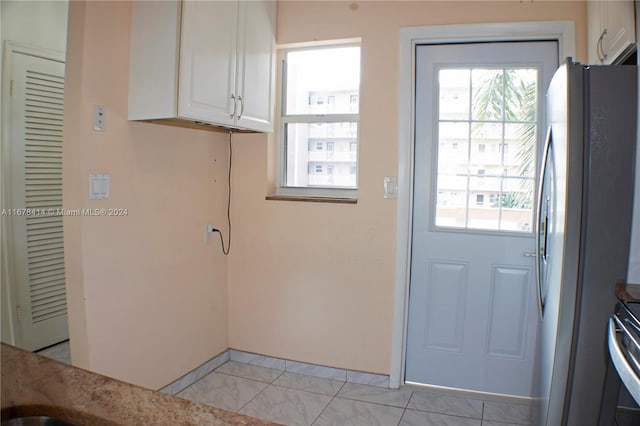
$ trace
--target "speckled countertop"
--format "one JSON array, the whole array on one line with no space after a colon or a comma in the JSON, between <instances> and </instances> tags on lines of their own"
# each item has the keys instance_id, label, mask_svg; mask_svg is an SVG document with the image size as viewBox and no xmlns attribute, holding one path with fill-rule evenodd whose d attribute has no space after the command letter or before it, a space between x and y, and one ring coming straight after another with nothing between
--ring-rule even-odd
<instances>
[{"instance_id":1,"label":"speckled countertop","mask_svg":"<svg viewBox=\"0 0 640 426\"><path fill-rule=\"evenodd\" d=\"M624 283L618 283L615 287L616 296L619 300L626 301L640 301L640 284Z\"/></svg>"},{"instance_id":2,"label":"speckled countertop","mask_svg":"<svg viewBox=\"0 0 640 426\"><path fill-rule=\"evenodd\" d=\"M32 415L53 417L78 425L100 426L105 425L245 425L265 426L277 424L201 404L142 388L52 360L2 343L1 348L1 397L2 419Z\"/></svg>"}]
</instances>

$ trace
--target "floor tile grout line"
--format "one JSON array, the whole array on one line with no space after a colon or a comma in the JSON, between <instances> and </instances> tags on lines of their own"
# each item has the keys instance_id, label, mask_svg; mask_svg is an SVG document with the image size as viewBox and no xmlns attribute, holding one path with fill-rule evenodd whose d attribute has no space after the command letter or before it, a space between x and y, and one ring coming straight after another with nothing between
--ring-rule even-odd
<instances>
[{"instance_id":1,"label":"floor tile grout line","mask_svg":"<svg viewBox=\"0 0 640 426\"><path fill-rule=\"evenodd\" d=\"M344 387L345 386L347 382L345 381L340 388L327 404L320 412L316 417L311 424L311 426L313 426L326 410L329 406L337 397L337 396Z\"/></svg>"},{"instance_id":2,"label":"floor tile grout line","mask_svg":"<svg viewBox=\"0 0 640 426\"><path fill-rule=\"evenodd\" d=\"M275 386L284 388L294 390L305 392L312 393L316 395L328 396L332 397L336 395L324 393L319 392L306 389L299 388L291 386L284 385L279 383L275 383L275 381L271 384Z\"/></svg>"},{"instance_id":3,"label":"floor tile grout line","mask_svg":"<svg viewBox=\"0 0 640 426\"><path fill-rule=\"evenodd\" d=\"M387 407L403 409L407 407L405 406L401 406L378 402L374 402L367 400L359 399L342 395L342 396L337 395L335 396L343 399L347 399L352 401L368 403L382 406ZM422 411L424 410L419 410Z\"/></svg>"},{"instance_id":4,"label":"floor tile grout line","mask_svg":"<svg viewBox=\"0 0 640 426\"><path fill-rule=\"evenodd\" d=\"M249 404L256 398L261 394L267 390L270 386L273 386L271 384L267 384L262 390L255 395L248 401L237 410L235 411L238 413ZM263 383L265 382L260 382Z\"/></svg>"},{"instance_id":5,"label":"floor tile grout line","mask_svg":"<svg viewBox=\"0 0 640 426\"><path fill-rule=\"evenodd\" d=\"M408 398L406 403L404 407L406 411L406 408L407 410L409 403L410 405L410 402L414 395L414 391L411 391L409 398ZM404 416L404 413L403 414Z\"/></svg>"},{"instance_id":6,"label":"floor tile grout line","mask_svg":"<svg viewBox=\"0 0 640 426\"><path fill-rule=\"evenodd\" d=\"M311 426L313 426L326 410L336 397L334 395L332 398L325 406L315 418L311 423Z\"/></svg>"},{"instance_id":7,"label":"floor tile grout line","mask_svg":"<svg viewBox=\"0 0 640 426\"><path fill-rule=\"evenodd\" d=\"M397 426L401 426L399 425L401 424L406 412L407 412L407 408L405 407L401 416L397 424Z\"/></svg>"},{"instance_id":8,"label":"floor tile grout line","mask_svg":"<svg viewBox=\"0 0 640 426\"><path fill-rule=\"evenodd\" d=\"M212 373L214 372L218 374L223 374L229 376L235 377L262 383L271 384L285 372L283 370L276 378L269 382L269 381L262 380L239 375L237 374L233 374L228 372L224 372L215 370Z\"/></svg>"},{"instance_id":9,"label":"floor tile grout line","mask_svg":"<svg viewBox=\"0 0 640 426\"><path fill-rule=\"evenodd\" d=\"M437 411L433 411L417 408L411 408L407 407L406 410L419 411L425 413L440 415L465 419L474 420L478 420L482 421L483 419L482 418L463 415L446 413L441 412ZM527 425L517 425L520 426L529 426ZM401 408L399 407L394 407L397 408Z\"/></svg>"},{"instance_id":10,"label":"floor tile grout line","mask_svg":"<svg viewBox=\"0 0 640 426\"><path fill-rule=\"evenodd\" d=\"M217 371L229 362L234 360L229 360L208 373L175 394L184 392L209 376L213 373L250 381L256 383L267 385L237 410L238 412L243 409L271 386L278 387L295 391L304 392L320 396L327 396L332 397L315 419L312 424L315 423L328 407L336 398L376 405L382 407L397 408L404 409L400 419L405 417L406 412L409 408L411 401L419 391L407 389L409 396L406 401L402 406L381 402L375 402L357 397L339 395L349 383L359 386L386 391L394 392L394 390L385 388L379 386L361 383L355 383L301 373L289 372L302 376L324 380L335 381L342 382L336 393L332 395L293 386L285 385L275 383L288 371L279 369L235 361L234 363L275 371L280 373L272 379L268 379L264 380L240 375L234 372L229 372ZM473 416L460 415L428 410L427 409L415 408L418 411L467 419L481 420L481 425L490 420L485 418L487 401L479 400L482 402L481 415L479 419ZM518 422L511 422L520 426L531 426L531 423L526 424L522 424Z\"/></svg>"},{"instance_id":11,"label":"floor tile grout line","mask_svg":"<svg viewBox=\"0 0 640 426\"><path fill-rule=\"evenodd\" d=\"M203 380L206 376L207 377L215 371L214 369L213 371L212 371L201 377L197 380L175 393L172 393L171 396L178 396L178 394L183 392L192 387ZM185 399L187 398L182 398Z\"/></svg>"}]
</instances>

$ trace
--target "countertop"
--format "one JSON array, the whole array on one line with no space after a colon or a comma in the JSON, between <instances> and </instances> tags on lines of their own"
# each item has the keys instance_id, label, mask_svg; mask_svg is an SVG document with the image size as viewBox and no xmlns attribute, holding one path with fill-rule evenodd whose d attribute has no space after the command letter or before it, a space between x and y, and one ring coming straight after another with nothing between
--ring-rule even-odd
<instances>
[{"instance_id":1,"label":"countertop","mask_svg":"<svg viewBox=\"0 0 640 426\"><path fill-rule=\"evenodd\" d=\"M143 388L78 368L67 365L45 357L4 344L0 346L1 356L1 397L2 419L32 415L52 417L78 425L102 426L107 425L234 425L273 426L277 424L197 403Z\"/></svg>"},{"instance_id":2,"label":"countertop","mask_svg":"<svg viewBox=\"0 0 640 426\"><path fill-rule=\"evenodd\" d=\"M619 300L624 301L640 301L640 284L624 283L618 283L615 287L616 296Z\"/></svg>"}]
</instances>

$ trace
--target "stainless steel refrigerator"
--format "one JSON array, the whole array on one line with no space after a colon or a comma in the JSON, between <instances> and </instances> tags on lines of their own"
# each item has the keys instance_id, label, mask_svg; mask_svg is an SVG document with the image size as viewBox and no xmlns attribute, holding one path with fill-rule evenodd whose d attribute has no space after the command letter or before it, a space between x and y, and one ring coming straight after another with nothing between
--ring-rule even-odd
<instances>
[{"instance_id":1,"label":"stainless steel refrigerator","mask_svg":"<svg viewBox=\"0 0 640 426\"><path fill-rule=\"evenodd\" d=\"M550 426L569 426L612 425L619 384L614 375L608 373L607 324L616 304L614 285L626 280L631 232L637 117L637 68L633 66L585 66L567 61L555 74L547 94L547 140L541 156L541 174L538 194L537 235L537 278L541 324L538 340L536 393L539 397L538 424Z\"/></svg>"}]
</instances>

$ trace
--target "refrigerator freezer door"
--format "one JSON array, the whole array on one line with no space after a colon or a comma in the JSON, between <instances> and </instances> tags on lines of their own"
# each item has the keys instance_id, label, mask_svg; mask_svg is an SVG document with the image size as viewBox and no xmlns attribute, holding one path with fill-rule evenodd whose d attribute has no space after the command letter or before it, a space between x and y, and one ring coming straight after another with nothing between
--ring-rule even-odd
<instances>
[{"instance_id":1,"label":"refrigerator freezer door","mask_svg":"<svg viewBox=\"0 0 640 426\"><path fill-rule=\"evenodd\" d=\"M546 192L554 194L549 201L552 221L547 232L548 257L542 285L546 287L545 308L540 331L540 390L541 399L540 424L550 426L562 425L569 372L575 308L575 299L579 253L580 209L581 201L581 180L570 182L570 172L580 171L582 166L582 152L580 144L570 143L574 139L583 140L583 72L582 67L565 64L556 72L547 94L547 120L553 136L553 188L547 188ZM571 184L579 190L567 191Z\"/></svg>"}]
</instances>

